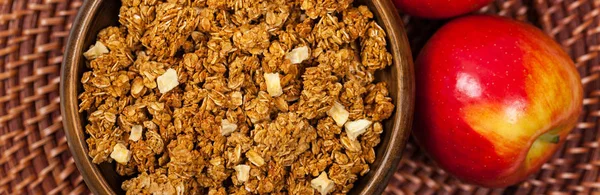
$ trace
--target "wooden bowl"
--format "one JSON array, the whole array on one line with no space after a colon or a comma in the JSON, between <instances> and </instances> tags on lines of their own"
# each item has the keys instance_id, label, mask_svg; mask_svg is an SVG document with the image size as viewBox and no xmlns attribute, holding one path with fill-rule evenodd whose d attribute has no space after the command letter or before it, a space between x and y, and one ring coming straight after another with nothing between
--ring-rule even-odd
<instances>
[{"instance_id":1,"label":"wooden bowl","mask_svg":"<svg viewBox=\"0 0 600 195\"><path fill-rule=\"evenodd\" d=\"M62 68L60 92L63 123L69 146L76 164L90 190L95 194L124 194L120 187L122 182L127 178L117 175L113 163L93 164L88 154L87 145L85 141L86 135L84 128L86 121L85 113L79 113L79 101L77 96L83 90L80 80L85 68L85 59L82 54L89 46L95 42L97 33L105 27L118 25L118 15L121 2L117 0L89 0L84 2L73 24L71 33L65 50L64 63ZM371 171L356 182L351 194L380 194L384 189L390 176L395 172L410 131L412 123L414 99L414 85L412 57L404 27L399 16L390 0L356 0L358 4L367 5L374 13L378 22L388 34L388 46L394 58L393 65L375 75L377 80L387 82L391 96L396 107L393 116L384 122L384 132L382 136L382 141L376 149L376 160L371 166Z\"/></svg>"}]
</instances>

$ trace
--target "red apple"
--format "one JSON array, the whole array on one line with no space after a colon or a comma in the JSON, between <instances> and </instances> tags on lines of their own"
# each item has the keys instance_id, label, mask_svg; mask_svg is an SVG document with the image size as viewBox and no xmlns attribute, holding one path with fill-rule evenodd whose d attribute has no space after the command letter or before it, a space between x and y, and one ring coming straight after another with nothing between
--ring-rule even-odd
<instances>
[{"instance_id":1,"label":"red apple","mask_svg":"<svg viewBox=\"0 0 600 195\"><path fill-rule=\"evenodd\" d=\"M573 62L557 43L538 29L527 24L500 17L479 15L460 18L447 23L430 39L421 52L416 62L417 93L415 137L417 141L435 162L448 172L465 181L487 187L503 187L517 183L538 170L555 152L575 125L582 110L582 87L579 75Z\"/></svg>"},{"instance_id":2,"label":"red apple","mask_svg":"<svg viewBox=\"0 0 600 195\"><path fill-rule=\"evenodd\" d=\"M403 12L416 17L432 19L440 19L449 18L465 14L479 9L488 4L494 0L425 0L394 0L395 5Z\"/></svg>"}]
</instances>

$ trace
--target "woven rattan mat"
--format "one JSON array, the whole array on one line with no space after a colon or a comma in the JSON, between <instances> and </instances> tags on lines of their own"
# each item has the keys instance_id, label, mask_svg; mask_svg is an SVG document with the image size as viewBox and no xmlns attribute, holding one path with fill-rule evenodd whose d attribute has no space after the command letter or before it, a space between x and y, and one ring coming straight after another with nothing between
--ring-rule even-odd
<instances>
[{"instance_id":1,"label":"woven rattan mat","mask_svg":"<svg viewBox=\"0 0 600 195\"><path fill-rule=\"evenodd\" d=\"M0 194L76 194L89 193L73 161L62 129L59 105L59 75L64 45L73 20L81 4L81 0L0 0ZM574 59L581 73L586 95L584 113L578 126L568 138L563 148L538 173L522 184L506 189L484 189L461 183L433 165L412 142L408 144L398 170L387 186L385 193L392 194L461 193L472 194L501 193L505 192L527 194L534 194L558 192L567 193L585 193L600 192L599 170L600 166L600 135L597 131L600 99L600 57L600 0L499 0L480 11L497 14L533 23L558 40ZM443 22L416 20L404 17L415 54L427 39Z\"/></svg>"},{"instance_id":2,"label":"woven rattan mat","mask_svg":"<svg viewBox=\"0 0 600 195\"><path fill-rule=\"evenodd\" d=\"M0 184L0 194L52 194L81 193L87 190L82 178L77 170L68 148L66 139L62 129L59 102L59 74L63 55L62 51L69 33L71 22L74 18L82 2L78 0L0 0Z\"/></svg>"}]
</instances>

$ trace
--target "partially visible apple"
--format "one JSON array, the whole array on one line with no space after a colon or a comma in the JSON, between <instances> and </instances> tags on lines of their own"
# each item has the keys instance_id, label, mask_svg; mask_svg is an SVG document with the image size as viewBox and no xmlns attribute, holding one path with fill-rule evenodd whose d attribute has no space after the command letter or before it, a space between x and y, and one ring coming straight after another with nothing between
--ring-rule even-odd
<instances>
[{"instance_id":1,"label":"partially visible apple","mask_svg":"<svg viewBox=\"0 0 600 195\"><path fill-rule=\"evenodd\" d=\"M486 5L492 2L494 0L393 0L397 8L399 8L401 11L413 16L421 18L434 19L440 19L449 18L465 14L476 10L481 8Z\"/></svg>"},{"instance_id":2,"label":"partially visible apple","mask_svg":"<svg viewBox=\"0 0 600 195\"><path fill-rule=\"evenodd\" d=\"M421 52L416 62L417 93L416 116L414 132L417 141L437 164L460 179L486 187L503 187L517 183L538 170L555 152L575 125L582 110L582 87L579 75L572 60L555 41L533 26L501 17L477 15L460 18L447 23L430 39Z\"/></svg>"}]
</instances>

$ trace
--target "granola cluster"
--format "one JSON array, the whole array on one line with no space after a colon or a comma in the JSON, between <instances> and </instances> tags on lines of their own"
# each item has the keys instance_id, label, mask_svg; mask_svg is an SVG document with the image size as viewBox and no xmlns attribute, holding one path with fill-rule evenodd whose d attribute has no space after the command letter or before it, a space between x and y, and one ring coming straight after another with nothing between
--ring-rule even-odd
<instances>
[{"instance_id":1,"label":"granola cluster","mask_svg":"<svg viewBox=\"0 0 600 195\"><path fill-rule=\"evenodd\" d=\"M374 82L374 72L390 66L392 58L386 47L386 33L374 20L372 12L365 6L354 7L351 0L122 0L119 18L120 26L112 26L101 30L95 43L84 54L88 70L82 75L83 92L79 95L81 112L87 113L88 118L86 128L89 154L94 163L115 162L118 174L132 178L121 184L127 194L270 194L342 194L350 191L358 177L367 173L375 158L374 146L378 145L383 128L381 122L391 116L394 107L385 82Z\"/></svg>"}]
</instances>

